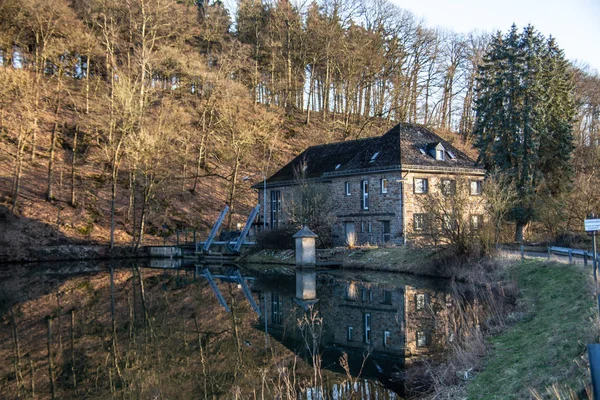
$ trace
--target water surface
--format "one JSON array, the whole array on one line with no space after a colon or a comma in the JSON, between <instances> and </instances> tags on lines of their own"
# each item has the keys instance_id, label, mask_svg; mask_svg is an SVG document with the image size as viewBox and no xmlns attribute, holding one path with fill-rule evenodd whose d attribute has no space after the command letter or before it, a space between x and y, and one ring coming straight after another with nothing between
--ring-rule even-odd
<instances>
[{"instance_id":1,"label":"water surface","mask_svg":"<svg viewBox=\"0 0 600 400\"><path fill-rule=\"evenodd\" d=\"M274 268L259 266L211 265L186 263L176 260L136 260L112 262L78 262L7 266L0 272L0 311L3 323L0 329L0 355L6 362L0 365L0 397L75 398L324 398L402 398L410 392L426 390L428 382L420 376L424 363L443 362L445 352L461 333L478 325L479 304L470 287L460 287L448 281L423 279L397 274L356 271Z\"/></svg>"}]
</instances>

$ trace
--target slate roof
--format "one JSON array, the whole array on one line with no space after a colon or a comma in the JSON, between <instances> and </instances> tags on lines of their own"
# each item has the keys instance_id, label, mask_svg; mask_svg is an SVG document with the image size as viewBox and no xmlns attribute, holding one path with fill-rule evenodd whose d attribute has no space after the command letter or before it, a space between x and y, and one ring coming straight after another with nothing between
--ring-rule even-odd
<instances>
[{"instance_id":1,"label":"slate roof","mask_svg":"<svg viewBox=\"0 0 600 400\"><path fill-rule=\"evenodd\" d=\"M367 173L384 170L395 170L412 168L433 169L472 170L483 174L483 169L475 166L475 161L443 139L421 125L400 123L382 136L357 140L340 142L310 147L266 180L268 184L278 185L285 182L292 183L295 179L295 171L306 165L305 175L309 179ZM440 144L446 149L447 155L444 160L436 160L427 150ZM424 150L424 155L420 149Z\"/></svg>"}]
</instances>

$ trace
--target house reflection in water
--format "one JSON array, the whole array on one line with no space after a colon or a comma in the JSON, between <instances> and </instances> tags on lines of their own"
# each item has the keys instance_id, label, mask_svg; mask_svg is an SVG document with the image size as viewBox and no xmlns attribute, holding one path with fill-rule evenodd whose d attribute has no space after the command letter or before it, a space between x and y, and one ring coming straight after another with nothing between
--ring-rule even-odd
<instances>
[{"instance_id":1,"label":"house reflection in water","mask_svg":"<svg viewBox=\"0 0 600 400\"><path fill-rule=\"evenodd\" d=\"M312 305L319 313L323 326L321 341L323 348L323 365L331 369L340 369L337 360L342 352L347 352L351 361L350 366L353 373L360 371L364 356L369 353L362 372L364 376L385 376L403 369L414 361L429 359L441 353L453 336L453 332L459 328L456 324L457 303L448 287L440 288L438 283L414 279L407 280L399 278L396 283L378 283L375 278L370 282L356 278L349 278L337 273L320 274L318 281L315 269L296 270L295 294L292 280L278 280L274 282L257 281L252 290L260 292L261 308L264 312L260 323L276 338L289 347L300 351L303 342L298 322Z\"/></svg>"}]
</instances>

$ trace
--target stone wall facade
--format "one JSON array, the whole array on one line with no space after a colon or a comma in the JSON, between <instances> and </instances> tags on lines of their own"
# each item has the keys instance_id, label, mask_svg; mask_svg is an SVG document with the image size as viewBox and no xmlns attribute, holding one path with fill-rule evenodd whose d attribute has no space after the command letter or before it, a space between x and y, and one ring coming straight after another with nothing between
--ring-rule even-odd
<instances>
[{"instance_id":1,"label":"stone wall facade","mask_svg":"<svg viewBox=\"0 0 600 400\"><path fill-rule=\"evenodd\" d=\"M484 217L485 211L485 207L483 194L471 195L470 188L470 182L481 182L481 188L483 184L483 172L480 174L470 174L460 175L447 173L418 171L419 172L408 172L403 175L404 180L403 184L405 189L403 200L405 206L404 215L406 219L407 242L417 242L422 240L427 233L426 230L420 230L415 228L415 214L420 214L425 213L424 204L427 200L428 196L437 195L441 195L442 180L448 179L457 182L457 196L464 196L463 198L467 200L464 209L464 214L463 219L468 220L473 215L479 215ZM415 186L418 179L427 179L428 188L426 193L417 193Z\"/></svg>"},{"instance_id":2,"label":"stone wall facade","mask_svg":"<svg viewBox=\"0 0 600 400\"><path fill-rule=\"evenodd\" d=\"M320 183L328 185L332 210L335 218L331 228L334 246L344 246L348 241L348 234L354 231L357 245L371 244L380 245L387 243L396 245L423 240L424 232L414 227L415 214L423 214L423 200L434 194L439 193L442 180L448 179L464 183L458 185L458 189L469 191L471 181L483 182L483 172L459 175L455 173L440 171L397 171L336 177ZM267 187L267 227L272 227L272 192L278 191L281 196L280 226L289 220L289 208L297 186L293 185ZM483 194L471 195L467 193L468 203L465 208L466 218L472 215L484 216ZM416 193L415 184L417 179L427 179L427 193ZM368 208L364 208L362 190L363 182L368 182ZM258 189L259 203L263 204L263 189ZM382 190L383 181L387 182L386 189ZM261 206L261 219L264 210Z\"/></svg>"}]
</instances>

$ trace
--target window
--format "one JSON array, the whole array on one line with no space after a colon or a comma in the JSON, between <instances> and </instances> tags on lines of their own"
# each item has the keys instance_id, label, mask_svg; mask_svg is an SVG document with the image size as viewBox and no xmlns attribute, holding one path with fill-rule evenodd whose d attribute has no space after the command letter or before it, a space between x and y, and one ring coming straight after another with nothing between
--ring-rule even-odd
<instances>
[{"instance_id":1,"label":"window","mask_svg":"<svg viewBox=\"0 0 600 400\"><path fill-rule=\"evenodd\" d=\"M345 194L346 196L350 196L351 195L350 188L350 182L345 182Z\"/></svg>"},{"instance_id":2,"label":"window","mask_svg":"<svg viewBox=\"0 0 600 400\"><path fill-rule=\"evenodd\" d=\"M425 294L421 293L416 295L416 300L415 298L416 306L416 310L421 310L425 308L427 303L426 300L427 300Z\"/></svg>"},{"instance_id":3,"label":"window","mask_svg":"<svg viewBox=\"0 0 600 400\"><path fill-rule=\"evenodd\" d=\"M392 303L392 291L386 290L384 290L383 293L383 299L382 304L391 305Z\"/></svg>"},{"instance_id":4,"label":"window","mask_svg":"<svg viewBox=\"0 0 600 400\"><path fill-rule=\"evenodd\" d=\"M281 299L279 293L275 292L274 291L271 295L271 299L272 307L271 305L272 323L275 324L281 324L282 322L282 306Z\"/></svg>"},{"instance_id":5,"label":"window","mask_svg":"<svg viewBox=\"0 0 600 400\"><path fill-rule=\"evenodd\" d=\"M362 289L361 295L362 299L362 302L368 302L366 301L372 302L373 300L373 291L370 289Z\"/></svg>"},{"instance_id":6,"label":"window","mask_svg":"<svg viewBox=\"0 0 600 400\"><path fill-rule=\"evenodd\" d=\"M444 155L444 151L445 150L440 149L436 150L436 160L443 160L445 159Z\"/></svg>"},{"instance_id":7,"label":"window","mask_svg":"<svg viewBox=\"0 0 600 400\"><path fill-rule=\"evenodd\" d=\"M426 178L415 178L414 181L414 192L418 194L428 193L428 179Z\"/></svg>"},{"instance_id":8,"label":"window","mask_svg":"<svg viewBox=\"0 0 600 400\"><path fill-rule=\"evenodd\" d=\"M368 314L364 314L364 340L366 344L370 344L371 342L371 314L367 313Z\"/></svg>"},{"instance_id":9,"label":"window","mask_svg":"<svg viewBox=\"0 0 600 400\"><path fill-rule=\"evenodd\" d=\"M383 343L384 347L388 347L390 344L390 332L388 331L384 331L383 339Z\"/></svg>"},{"instance_id":10,"label":"window","mask_svg":"<svg viewBox=\"0 0 600 400\"><path fill-rule=\"evenodd\" d=\"M478 214L472 214L470 220L472 230L480 230L483 224L483 216Z\"/></svg>"},{"instance_id":11,"label":"window","mask_svg":"<svg viewBox=\"0 0 600 400\"><path fill-rule=\"evenodd\" d=\"M456 193L456 181L451 179L442 179L441 182L441 188L442 194L447 195L452 195Z\"/></svg>"},{"instance_id":12,"label":"window","mask_svg":"<svg viewBox=\"0 0 600 400\"><path fill-rule=\"evenodd\" d=\"M281 191L277 190L273 190L275 191L271 191L271 229L278 229L281 221L282 204L281 197Z\"/></svg>"},{"instance_id":13,"label":"window","mask_svg":"<svg viewBox=\"0 0 600 400\"><path fill-rule=\"evenodd\" d=\"M361 209L364 210L368 210L369 208L369 185L368 180L362 180L361 183L362 196L361 197Z\"/></svg>"},{"instance_id":14,"label":"window","mask_svg":"<svg viewBox=\"0 0 600 400\"><path fill-rule=\"evenodd\" d=\"M471 181L470 184L470 194L473 195L481 195L482 193L482 181Z\"/></svg>"},{"instance_id":15,"label":"window","mask_svg":"<svg viewBox=\"0 0 600 400\"><path fill-rule=\"evenodd\" d=\"M347 329L347 341L353 341L353 328L352 326L348 326Z\"/></svg>"},{"instance_id":16,"label":"window","mask_svg":"<svg viewBox=\"0 0 600 400\"><path fill-rule=\"evenodd\" d=\"M372 222L368 222L368 232L371 233L372 231Z\"/></svg>"},{"instance_id":17,"label":"window","mask_svg":"<svg viewBox=\"0 0 600 400\"><path fill-rule=\"evenodd\" d=\"M416 335L417 339L417 347L426 347L427 345L428 340L426 332L418 331Z\"/></svg>"},{"instance_id":18,"label":"window","mask_svg":"<svg viewBox=\"0 0 600 400\"><path fill-rule=\"evenodd\" d=\"M388 179L386 178L382 178L381 181L381 193L384 194L388 193Z\"/></svg>"},{"instance_id":19,"label":"window","mask_svg":"<svg viewBox=\"0 0 600 400\"><path fill-rule=\"evenodd\" d=\"M447 151L447 153L451 160L452 158L452 160L456 159L455 155L451 151Z\"/></svg>"},{"instance_id":20,"label":"window","mask_svg":"<svg viewBox=\"0 0 600 400\"><path fill-rule=\"evenodd\" d=\"M364 233L365 231L365 223L363 222L361 222L361 232Z\"/></svg>"},{"instance_id":21,"label":"window","mask_svg":"<svg viewBox=\"0 0 600 400\"><path fill-rule=\"evenodd\" d=\"M375 153L374 154L370 160L370 163L376 162L375 161L379 155L380 153L379 151Z\"/></svg>"},{"instance_id":22,"label":"window","mask_svg":"<svg viewBox=\"0 0 600 400\"><path fill-rule=\"evenodd\" d=\"M414 231L423 231L427 229L428 225L428 219L427 214L414 214L413 218L414 220L413 227Z\"/></svg>"},{"instance_id":23,"label":"window","mask_svg":"<svg viewBox=\"0 0 600 400\"><path fill-rule=\"evenodd\" d=\"M390 221L382 221L382 239L383 243L386 243L390 241L391 239L391 234Z\"/></svg>"},{"instance_id":24,"label":"window","mask_svg":"<svg viewBox=\"0 0 600 400\"><path fill-rule=\"evenodd\" d=\"M448 230L456 230L458 225L456 220L450 215L444 214L442 217L442 223L443 229Z\"/></svg>"},{"instance_id":25,"label":"window","mask_svg":"<svg viewBox=\"0 0 600 400\"><path fill-rule=\"evenodd\" d=\"M338 170L341 166L341 164L337 164L335 167L335 170Z\"/></svg>"}]
</instances>

